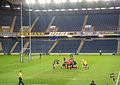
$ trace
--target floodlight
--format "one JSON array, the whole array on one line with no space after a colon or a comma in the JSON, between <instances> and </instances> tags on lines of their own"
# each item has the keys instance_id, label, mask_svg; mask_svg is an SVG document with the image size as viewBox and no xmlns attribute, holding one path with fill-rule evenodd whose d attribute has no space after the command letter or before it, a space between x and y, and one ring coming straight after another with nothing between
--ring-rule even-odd
<instances>
[{"instance_id":1,"label":"floodlight","mask_svg":"<svg viewBox=\"0 0 120 85\"><path fill-rule=\"evenodd\" d=\"M81 10L86 10L86 8L82 8Z\"/></svg>"},{"instance_id":2,"label":"floodlight","mask_svg":"<svg viewBox=\"0 0 120 85\"><path fill-rule=\"evenodd\" d=\"M32 11L32 9L27 10L30 11Z\"/></svg>"},{"instance_id":3,"label":"floodlight","mask_svg":"<svg viewBox=\"0 0 120 85\"><path fill-rule=\"evenodd\" d=\"M70 0L70 2L71 2L75 3L79 1L77 0Z\"/></svg>"},{"instance_id":4,"label":"floodlight","mask_svg":"<svg viewBox=\"0 0 120 85\"><path fill-rule=\"evenodd\" d=\"M97 2L101 0L92 0Z\"/></svg>"},{"instance_id":5,"label":"floodlight","mask_svg":"<svg viewBox=\"0 0 120 85\"><path fill-rule=\"evenodd\" d=\"M60 11L60 9L56 9L55 11Z\"/></svg>"},{"instance_id":6,"label":"floodlight","mask_svg":"<svg viewBox=\"0 0 120 85\"><path fill-rule=\"evenodd\" d=\"M89 2L96 2L101 0L86 0Z\"/></svg>"},{"instance_id":7,"label":"floodlight","mask_svg":"<svg viewBox=\"0 0 120 85\"><path fill-rule=\"evenodd\" d=\"M39 12L41 10L35 10L35 12Z\"/></svg>"},{"instance_id":8,"label":"floodlight","mask_svg":"<svg viewBox=\"0 0 120 85\"><path fill-rule=\"evenodd\" d=\"M42 10L43 12L47 12L47 10Z\"/></svg>"},{"instance_id":9,"label":"floodlight","mask_svg":"<svg viewBox=\"0 0 120 85\"><path fill-rule=\"evenodd\" d=\"M104 37L104 35L100 35L102 34L98 35L98 37Z\"/></svg>"},{"instance_id":10,"label":"floodlight","mask_svg":"<svg viewBox=\"0 0 120 85\"><path fill-rule=\"evenodd\" d=\"M40 4L45 4L47 2L44 0L38 0Z\"/></svg>"},{"instance_id":11,"label":"floodlight","mask_svg":"<svg viewBox=\"0 0 120 85\"><path fill-rule=\"evenodd\" d=\"M77 9L74 9L74 11L78 11L80 9L75 8Z\"/></svg>"},{"instance_id":12,"label":"floodlight","mask_svg":"<svg viewBox=\"0 0 120 85\"><path fill-rule=\"evenodd\" d=\"M35 0L30 0L31 2L31 4L35 4Z\"/></svg>"},{"instance_id":13,"label":"floodlight","mask_svg":"<svg viewBox=\"0 0 120 85\"><path fill-rule=\"evenodd\" d=\"M102 7L104 8L101 8L101 10L105 10L107 8Z\"/></svg>"},{"instance_id":14,"label":"floodlight","mask_svg":"<svg viewBox=\"0 0 120 85\"><path fill-rule=\"evenodd\" d=\"M30 4L30 0L26 0L26 3L29 4Z\"/></svg>"},{"instance_id":15,"label":"floodlight","mask_svg":"<svg viewBox=\"0 0 120 85\"><path fill-rule=\"evenodd\" d=\"M9 8L10 8L10 5L7 5L4 7Z\"/></svg>"},{"instance_id":16,"label":"floodlight","mask_svg":"<svg viewBox=\"0 0 120 85\"><path fill-rule=\"evenodd\" d=\"M16 7L18 8L12 8L15 9L20 10L20 7Z\"/></svg>"},{"instance_id":17,"label":"floodlight","mask_svg":"<svg viewBox=\"0 0 120 85\"><path fill-rule=\"evenodd\" d=\"M115 1L116 0L101 0L105 2Z\"/></svg>"},{"instance_id":18,"label":"floodlight","mask_svg":"<svg viewBox=\"0 0 120 85\"><path fill-rule=\"evenodd\" d=\"M115 9L120 9L120 7L115 7Z\"/></svg>"},{"instance_id":19,"label":"floodlight","mask_svg":"<svg viewBox=\"0 0 120 85\"><path fill-rule=\"evenodd\" d=\"M35 0L26 0L26 3L29 4L35 4Z\"/></svg>"},{"instance_id":20,"label":"floodlight","mask_svg":"<svg viewBox=\"0 0 120 85\"><path fill-rule=\"evenodd\" d=\"M54 3L58 3L57 4L61 3L61 0L54 0Z\"/></svg>"},{"instance_id":21,"label":"floodlight","mask_svg":"<svg viewBox=\"0 0 120 85\"><path fill-rule=\"evenodd\" d=\"M73 11L73 9L68 9L68 11Z\"/></svg>"},{"instance_id":22,"label":"floodlight","mask_svg":"<svg viewBox=\"0 0 120 85\"><path fill-rule=\"evenodd\" d=\"M7 38L10 37L6 35L2 37Z\"/></svg>"},{"instance_id":23,"label":"floodlight","mask_svg":"<svg viewBox=\"0 0 120 85\"><path fill-rule=\"evenodd\" d=\"M17 9L20 9L20 7L17 7Z\"/></svg>"},{"instance_id":24,"label":"floodlight","mask_svg":"<svg viewBox=\"0 0 120 85\"><path fill-rule=\"evenodd\" d=\"M49 12L54 11L52 9L48 9Z\"/></svg>"},{"instance_id":25,"label":"floodlight","mask_svg":"<svg viewBox=\"0 0 120 85\"><path fill-rule=\"evenodd\" d=\"M100 8L95 8L95 10L100 10Z\"/></svg>"},{"instance_id":26,"label":"floodlight","mask_svg":"<svg viewBox=\"0 0 120 85\"><path fill-rule=\"evenodd\" d=\"M65 9L61 9L61 11L65 11Z\"/></svg>"},{"instance_id":27,"label":"floodlight","mask_svg":"<svg viewBox=\"0 0 120 85\"><path fill-rule=\"evenodd\" d=\"M85 1L91 2L94 0L87 0Z\"/></svg>"},{"instance_id":28,"label":"floodlight","mask_svg":"<svg viewBox=\"0 0 120 85\"><path fill-rule=\"evenodd\" d=\"M110 0L101 0L106 2Z\"/></svg>"},{"instance_id":29,"label":"floodlight","mask_svg":"<svg viewBox=\"0 0 120 85\"><path fill-rule=\"evenodd\" d=\"M21 35L21 37L26 37L23 35Z\"/></svg>"},{"instance_id":30,"label":"floodlight","mask_svg":"<svg viewBox=\"0 0 120 85\"><path fill-rule=\"evenodd\" d=\"M113 7L109 7L109 9L116 9Z\"/></svg>"},{"instance_id":31,"label":"floodlight","mask_svg":"<svg viewBox=\"0 0 120 85\"><path fill-rule=\"evenodd\" d=\"M51 0L46 0L46 4L47 2L48 4L51 3Z\"/></svg>"},{"instance_id":32,"label":"floodlight","mask_svg":"<svg viewBox=\"0 0 120 85\"><path fill-rule=\"evenodd\" d=\"M66 3L68 1L66 0L60 0L63 2L61 3Z\"/></svg>"},{"instance_id":33,"label":"floodlight","mask_svg":"<svg viewBox=\"0 0 120 85\"><path fill-rule=\"evenodd\" d=\"M87 8L87 10L92 10L92 8Z\"/></svg>"},{"instance_id":34,"label":"floodlight","mask_svg":"<svg viewBox=\"0 0 120 85\"><path fill-rule=\"evenodd\" d=\"M78 2L82 2L82 0L78 0Z\"/></svg>"},{"instance_id":35,"label":"floodlight","mask_svg":"<svg viewBox=\"0 0 120 85\"><path fill-rule=\"evenodd\" d=\"M68 35L66 36L71 38L72 36L73 35Z\"/></svg>"}]
</instances>

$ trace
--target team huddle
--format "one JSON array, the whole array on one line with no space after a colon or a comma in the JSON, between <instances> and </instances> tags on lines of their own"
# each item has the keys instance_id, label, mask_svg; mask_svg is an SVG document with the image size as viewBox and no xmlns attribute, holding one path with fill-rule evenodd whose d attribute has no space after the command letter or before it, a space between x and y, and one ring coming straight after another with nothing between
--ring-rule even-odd
<instances>
[{"instance_id":1,"label":"team huddle","mask_svg":"<svg viewBox=\"0 0 120 85\"><path fill-rule=\"evenodd\" d=\"M73 55L71 55L69 59L64 58L63 60L65 61L61 64L61 61L57 59L58 60L54 60L52 65L53 67L54 68L59 67L67 69L77 69L78 67L77 68L77 63L74 59ZM83 58L81 64L83 65L81 66L84 70L89 69L89 67L87 61L84 59Z\"/></svg>"}]
</instances>

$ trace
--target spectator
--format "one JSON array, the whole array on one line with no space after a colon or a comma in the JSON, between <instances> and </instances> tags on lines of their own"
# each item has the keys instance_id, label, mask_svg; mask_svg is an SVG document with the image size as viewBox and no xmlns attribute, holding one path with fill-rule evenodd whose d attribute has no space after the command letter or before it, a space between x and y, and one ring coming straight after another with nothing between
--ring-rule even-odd
<instances>
[{"instance_id":1,"label":"spectator","mask_svg":"<svg viewBox=\"0 0 120 85\"><path fill-rule=\"evenodd\" d=\"M100 50L99 49L99 54L102 55L102 51Z\"/></svg>"},{"instance_id":2,"label":"spectator","mask_svg":"<svg viewBox=\"0 0 120 85\"><path fill-rule=\"evenodd\" d=\"M40 58L39 56L40 60L42 57L42 53L40 53Z\"/></svg>"}]
</instances>

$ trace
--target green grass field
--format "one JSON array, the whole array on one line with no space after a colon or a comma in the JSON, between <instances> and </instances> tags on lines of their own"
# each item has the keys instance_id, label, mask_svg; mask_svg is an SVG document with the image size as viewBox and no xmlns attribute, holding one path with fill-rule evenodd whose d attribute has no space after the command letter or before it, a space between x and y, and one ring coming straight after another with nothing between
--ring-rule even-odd
<instances>
[{"instance_id":1,"label":"green grass field","mask_svg":"<svg viewBox=\"0 0 120 85\"><path fill-rule=\"evenodd\" d=\"M115 72L115 77L117 78L118 73L120 69L120 56L104 55L101 56L97 55L84 55L78 56L78 55L73 58L77 61L77 65L78 69L62 69L58 67L55 69L52 68L52 64L54 59L58 59L61 60L61 64L63 62L63 58L66 57L68 60L69 56L67 55L45 55L41 58L43 59L39 59L39 56L35 56L34 54L32 61L30 63L27 59L27 55L25 58L24 63L20 63L19 59L19 55L11 55L7 56L0 56L0 85L18 85L18 73L20 69L24 72L23 73L24 81L25 85L89 85L92 79L93 80L96 82L96 85L107 85L108 82L108 85L113 85L113 83L111 79L110 78L109 74L113 72L114 74ZM81 60L84 58L88 62L90 69L88 70L83 70L81 67Z\"/></svg>"}]
</instances>

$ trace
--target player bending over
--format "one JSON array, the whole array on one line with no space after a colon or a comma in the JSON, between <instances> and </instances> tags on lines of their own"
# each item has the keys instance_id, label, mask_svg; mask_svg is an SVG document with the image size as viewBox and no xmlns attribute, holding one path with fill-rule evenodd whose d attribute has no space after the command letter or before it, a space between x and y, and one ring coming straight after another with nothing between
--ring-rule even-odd
<instances>
[{"instance_id":1,"label":"player bending over","mask_svg":"<svg viewBox=\"0 0 120 85\"><path fill-rule=\"evenodd\" d=\"M55 68L59 66L60 62L60 60L54 60L53 65L52 63L53 67L54 68Z\"/></svg>"},{"instance_id":2,"label":"player bending over","mask_svg":"<svg viewBox=\"0 0 120 85\"><path fill-rule=\"evenodd\" d=\"M82 59L82 68L85 69L89 69L89 68L88 64L86 60Z\"/></svg>"}]
</instances>

